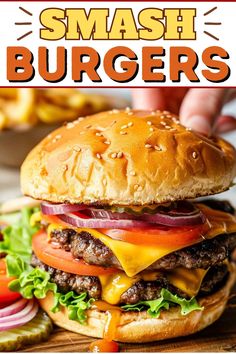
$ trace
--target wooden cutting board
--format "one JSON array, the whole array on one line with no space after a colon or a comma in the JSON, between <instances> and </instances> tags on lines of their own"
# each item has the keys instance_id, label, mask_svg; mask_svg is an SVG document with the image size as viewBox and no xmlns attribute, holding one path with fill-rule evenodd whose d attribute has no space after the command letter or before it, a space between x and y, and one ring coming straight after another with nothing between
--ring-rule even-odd
<instances>
[{"instance_id":1,"label":"wooden cutting board","mask_svg":"<svg viewBox=\"0 0 236 354\"><path fill-rule=\"evenodd\" d=\"M125 352L236 352L236 308L228 308L220 319L208 328L194 335L188 337L152 343L144 344L120 344L120 351ZM70 332L57 328L53 332L48 341L37 345L26 348L23 352L87 352L89 345L93 339Z\"/></svg>"}]
</instances>

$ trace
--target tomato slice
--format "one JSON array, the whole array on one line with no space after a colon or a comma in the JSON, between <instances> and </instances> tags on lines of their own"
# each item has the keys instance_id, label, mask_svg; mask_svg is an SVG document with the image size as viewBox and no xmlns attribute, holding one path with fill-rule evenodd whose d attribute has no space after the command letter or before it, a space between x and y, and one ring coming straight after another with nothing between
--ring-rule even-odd
<instances>
[{"instance_id":1,"label":"tomato slice","mask_svg":"<svg viewBox=\"0 0 236 354\"><path fill-rule=\"evenodd\" d=\"M207 225L199 225L192 227L170 228L149 228L141 229L137 228L123 229L99 229L102 233L114 239L129 243L140 245L144 245L148 246L153 245L163 247L175 246L182 247L195 243L199 242L203 240L202 236L206 231Z\"/></svg>"},{"instance_id":2,"label":"tomato slice","mask_svg":"<svg viewBox=\"0 0 236 354\"><path fill-rule=\"evenodd\" d=\"M6 274L6 265L4 259L1 259L0 262L0 307L4 307L10 304L22 296L19 293L13 292L8 288L8 284L14 279L16 278L12 277L8 277Z\"/></svg>"},{"instance_id":3,"label":"tomato slice","mask_svg":"<svg viewBox=\"0 0 236 354\"><path fill-rule=\"evenodd\" d=\"M94 276L116 273L118 270L114 268L106 268L94 265L90 265L86 263L82 260L77 260L73 258L71 253L59 248L54 248L48 241L46 232L43 230L41 230L33 236L32 245L33 250L36 255L41 261L47 265L52 267L69 273L81 275Z\"/></svg>"}]
</instances>

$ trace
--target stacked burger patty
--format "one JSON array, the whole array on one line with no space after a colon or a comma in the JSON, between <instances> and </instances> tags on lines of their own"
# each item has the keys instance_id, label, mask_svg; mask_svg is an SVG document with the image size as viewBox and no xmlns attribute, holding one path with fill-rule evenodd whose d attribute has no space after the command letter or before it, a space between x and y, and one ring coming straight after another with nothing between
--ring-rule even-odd
<instances>
[{"instance_id":1,"label":"stacked burger patty","mask_svg":"<svg viewBox=\"0 0 236 354\"><path fill-rule=\"evenodd\" d=\"M157 270L162 271L171 270L181 266L190 269L202 268L205 269L210 268L207 273L201 285L199 296L203 296L208 295L217 290L223 285L227 278L228 274L228 269L227 264L223 262L229 258L236 247L236 234L218 235L214 240L205 240L198 244L180 250L170 254L160 259L145 270ZM110 249L100 241L87 232L77 232L72 229L53 230L50 236L50 242L54 247L61 248L71 253L75 259L82 259L89 264L97 265L105 267L114 267L119 270L123 270L118 260ZM102 299L102 290L99 278L94 276L81 276L65 272L46 265L38 259L36 255L32 256L32 266L39 267L47 271L50 275L51 280L56 283L61 291L65 293L72 290L79 294L84 292L88 293L89 297L96 299ZM162 288L166 288L170 290L174 293L187 298L187 294L170 284L164 273L156 281L147 281L141 280L136 283L121 295L120 304L134 304L140 301L147 300L153 300L159 297ZM227 202L223 202L209 200L204 203L209 204L213 208L233 214L235 209Z\"/></svg>"}]
</instances>

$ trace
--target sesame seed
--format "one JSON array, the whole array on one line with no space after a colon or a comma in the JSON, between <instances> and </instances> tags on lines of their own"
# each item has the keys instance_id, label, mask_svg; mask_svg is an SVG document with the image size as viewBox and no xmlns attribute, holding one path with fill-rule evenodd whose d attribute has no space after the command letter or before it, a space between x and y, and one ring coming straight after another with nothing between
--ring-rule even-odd
<instances>
[{"instance_id":1,"label":"sesame seed","mask_svg":"<svg viewBox=\"0 0 236 354\"><path fill-rule=\"evenodd\" d=\"M98 132L94 135L101 137L102 135L103 134Z\"/></svg>"},{"instance_id":2,"label":"sesame seed","mask_svg":"<svg viewBox=\"0 0 236 354\"><path fill-rule=\"evenodd\" d=\"M68 124L67 122L66 128L69 129L70 129L74 128L74 123L70 122Z\"/></svg>"},{"instance_id":3,"label":"sesame seed","mask_svg":"<svg viewBox=\"0 0 236 354\"><path fill-rule=\"evenodd\" d=\"M88 125L84 128L88 129L92 127L92 125L90 124Z\"/></svg>"},{"instance_id":4,"label":"sesame seed","mask_svg":"<svg viewBox=\"0 0 236 354\"><path fill-rule=\"evenodd\" d=\"M132 176L135 176L136 175L135 171L130 171L130 173L128 173Z\"/></svg>"},{"instance_id":5,"label":"sesame seed","mask_svg":"<svg viewBox=\"0 0 236 354\"><path fill-rule=\"evenodd\" d=\"M165 117L174 119L176 118L171 116L173 115L167 114L167 116Z\"/></svg>"},{"instance_id":6,"label":"sesame seed","mask_svg":"<svg viewBox=\"0 0 236 354\"><path fill-rule=\"evenodd\" d=\"M162 119L166 118L166 116L164 115L160 115L161 120Z\"/></svg>"},{"instance_id":7,"label":"sesame seed","mask_svg":"<svg viewBox=\"0 0 236 354\"><path fill-rule=\"evenodd\" d=\"M156 151L161 151L162 150L159 146L155 145L154 148Z\"/></svg>"},{"instance_id":8,"label":"sesame seed","mask_svg":"<svg viewBox=\"0 0 236 354\"><path fill-rule=\"evenodd\" d=\"M112 152L111 157L115 159L117 157L117 153L113 153Z\"/></svg>"},{"instance_id":9,"label":"sesame seed","mask_svg":"<svg viewBox=\"0 0 236 354\"><path fill-rule=\"evenodd\" d=\"M61 135L56 135L55 137L58 141L61 137Z\"/></svg>"},{"instance_id":10,"label":"sesame seed","mask_svg":"<svg viewBox=\"0 0 236 354\"><path fill-rule=\"evenodd\" d=\"M127 125L123 125L122 127L121 125L121 129L125 129L129 127Z\"/></svg>"},{"instance_id":11,"label":"sesame seed","mask_svg":"<svg viewBox=\"0 0 236 354\"><path fill-rule=\"evenodd\" d=\"M123 153L122 152L118 152L117 154L117 158L121 158L123 155Z\"/></svg>"},{"instance_id":12,"label":"sesame seed","mask_svg":"<svg viewBox=\"0 0 236 354\"><path fill-rule=\"evenodd\" d=\"M152 148L152 145L148 144L145 144L145 148L149 148L147 149Z\"/></svg>"},{"instance_id":13,"label":"sesame seed","mask_svg":"<svg viewBox=\"0 0 236 354\"><path fill-rule=\"evenodd\" d=\"M50 134L46 137L49 139L51 139L52 135L53 134Z\"/></svg>"},{"instance_id":14,"label":"sesame seed","mask_svg":"<svg viewBox=\"0 0 236 354\"><path fill-rule=\"evenodd\" d=\"M75 145L73 148L74 151L79 152L81 151L81 148L80 147Z\"/></svg>"},{"instance_id":15,"label":"sesame seed","mask_svg":"<svg viewBox=\"0 0 236 354\"><path fill-rule=\"evenodd\" d=\"M196 151L195 150L192 154L193 158L196 159L198 155Z\"/></svg>"},{"instance_id":16,"label":"sesame seed","mask_svg":"<svg viewBox=\"0 0 236 354\"><path fill-rule=\"evenodd\" d=\"M98 153L97 152L96 156L99 160L100 159L102 158L100 154Z\"/></svg>"},{"instance_id":17,"label":"sesame seed","mask_svg":"<svg viewBox=\"0 0 236 354\"><path fill-rule=\"evenodd\" d=\"M85 119L84 117L80 117L76 120L78 120L78 122L80 122Z\"/></svg>"},{"instance_id":18,"label":"sesame seed","mask_svg":"<svg viewBox=\"0 0 236 354\"><path fill-rule=\"evenodd\" d=\"M156 115L156 113L157 112L153 111L152 110L151 115Z\"/></svg>"},{"instance_id":19,"label":"sesame seed","mask_svg":"<svg viewBox=\"0 0 236 354\"><path fill-rule=\"evenodd\" d=\"M120 131L121 136L122 135L126 135L128 133L125 131Z\"/></svg>"},{"instance_id":20,"label":"sesame seed","mask_svg":"<svg viewBox=\"0 0 236 354\"><path fill-rule=\"evenodd\" d=\"M129 122L128 124L128 128L129 127L133 126L133 122Z\"/></svg>"},{"instance_id":21,"label":"sesame seed","mask_svg":"<svg viewBox=\"0 0 236 354\"><path fill-rule=\"evenodd\" d=\"M125 111L128 112L130 112L131 108L130 107L126 107Z\"/></svg>"},{"instance_id":22,"label":"sesame seed","mask_svg":"<svg viewBox=\"0 0 236 354\"><path fill-rule=\"evenodd\" d=\"M193 129L189 127L186 127L187 132L188 131L191 131Z\"/></svg>"},{"instance_id":23,"label":"sesame seed","mask_svg":"<svg viewBox=\"0 0 236 354\"><path fill-rule=\"evenodd\" d=\"M85 134L85 131L81 131L80 134L81 135Z\"/></svg>"},{"instance_id":24,"label":"sesame seed","mask_svg":"<svg viewBox=\"0 0 236 354\"><path fill-rule=\"evenodd\" d=\"M110 126L112 127L115 123L116 124L117 121L115 119L111 124Z\"/></svg>"},{"instance_id":25,"label":"sesame seed","mask_svg":"<svg viewBox=\"0 0 236 354\"><path fill-rule=\"evenodd\" d=\"M148 126L149 125L152 125L152 122L151 121L147 121Z\"/></svg>"},{"instance_id":26,"label":"sesame seed","mask_svg":"<svg viewBox=\"0 0 236 354\"><path fill-rule=\"evenodd\" d=\"M127 115L133 115L133 112L131 111L127 113L129 114Z\"/></svg>"},{"instance_id":27,"label":"sesame seed","mask_svg":"<svg viewBox=\"0 0 236 354\"><path fill-rule=\"evenodd\" d=\"M167 125L164 127L167 129L171 129L171 127Z\"/></svg>"},{"instance_id":28,"label":"sesame seed","mask_svg":"<svg viewBox=\"0 0 236 354\"><path fill-rule=\"evenodd\" d=\"M120 112L119 111L118 109L114 109L113 108L112 113L116 114Z\"/></svg>"},{"instance_id":29,"label":"sesame seed","mask_svg":"<svg viewBox=\"0 0 236 354\"><path fill-rule=\"evenodd\" d=\"M168 111L163 111L164 114L170 114L170 112Z\"/></svg>"},{"instance_id":30,"label":"sesame seed","mask_svg":"<svg viewBox=\"0 0 236 354\"><path fill-rule=\"evenodd\" d=\"M104 144L110 145L112 143L109 141L104 141Z\"/></svg>"},{"instance_id":31,"label":"sesame seed","mask_svg":"<svg viewBox=\"0 0 236 354\"><path fill-rule=\"evenodd\" d=\"M152 127L148 129L152 132L154 131L154 128L153 129Z\"/></svg>"},{"instance_id":32,"label":"sesame seed","mask_svg":"<svg viewBox=\"0 0 236 354\"><path fill-rule=\"evenodd\" d=\"M52 142L52 143L56 143L57 141L57 139L53 139Z\"/></svg>"},{"instance_id":33,"label":"sesame seed","mask_svg":"<svg viewBox=\"0 0 236 354\"><path fill-rule=\"evenodd\" d=\"M161 125L166 126L166 122L160 122Z\"/></svg>"}]
</instances>

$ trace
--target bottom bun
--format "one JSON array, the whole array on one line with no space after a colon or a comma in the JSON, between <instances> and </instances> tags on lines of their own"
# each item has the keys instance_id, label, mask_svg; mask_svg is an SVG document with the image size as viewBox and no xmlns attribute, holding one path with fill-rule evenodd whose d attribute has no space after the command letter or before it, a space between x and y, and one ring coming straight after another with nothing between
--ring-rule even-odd
<instances>
[{"instance_id":1,"label":"bottom bun","mask_svg":"<svg viewBox=\"0 0 236 354\"><path fill-rule=\"evenodd\" d=\"M146 311L138 312L122 312L120 318L117 328L116 336L114 340L122 342L129 342L142 343L189 335L199 331L210 325L220 317L226 306L230 292L236 280L236 267L232 262L229 266L229 276L225 285L219 290L213 294L200 299L199 304L205 308L201 311L194 311L185 316L181 315L179 307L173 307L167 311L162 311L159 318L150 318ZM53 294L49 293L45 299L40 300L41 307L47 312L55 324L70 331L85 335L92 337L103 338L105 329L108 319L107 313L96 310L87 310L87 325L82 325L75 321L69 320L66 308L62 308L60 312L53 313L49 310L53 307Z\"/></svg>"}]
</instances>

